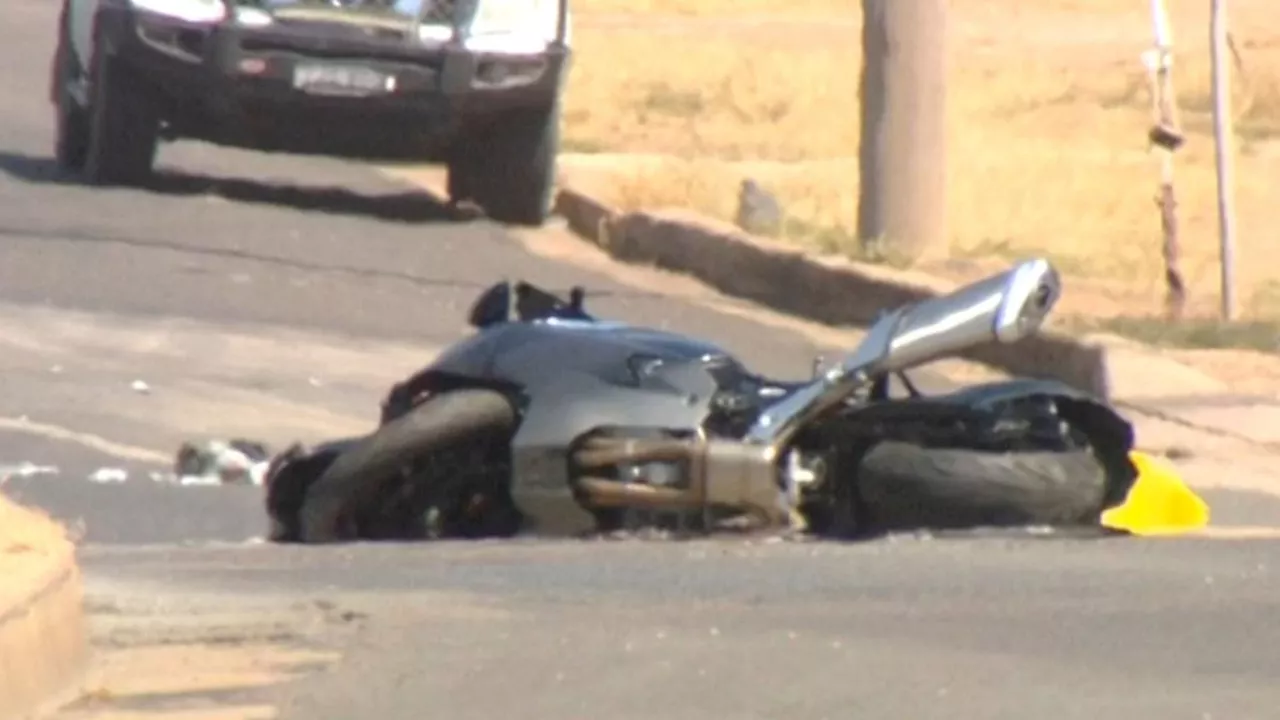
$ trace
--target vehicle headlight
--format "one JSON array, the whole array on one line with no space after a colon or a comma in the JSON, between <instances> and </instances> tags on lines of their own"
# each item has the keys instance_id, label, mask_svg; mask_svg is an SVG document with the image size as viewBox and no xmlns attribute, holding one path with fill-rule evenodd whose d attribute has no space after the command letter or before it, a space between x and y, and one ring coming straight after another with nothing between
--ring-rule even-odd
<instances>
[{"instance_id":1,"label":"vehicle headlight","mask_svg":"<svg viewBox=\"0 0 1280 720\"><path fill-rule=\"evenodd\" d=\"M465 45L468 49L479 52L515 54L530 54L542 52L557 39L561 0L478 0L474 15L466 30ZM570 37L567 9L564 43L568 44Z\"/></svg>"},{"instance_id":2,"label":"vehicle headlight","mask_svg":"<svg viewBox=\"0 0 1280 720\"><path fill-rule=\"evenodd\" d=\"M134 9L148 12L178 20L195 23L215 23L220 22L226 18L228 13L224 0L130 0L130 4Z\"/></svg>"}]
</instances>

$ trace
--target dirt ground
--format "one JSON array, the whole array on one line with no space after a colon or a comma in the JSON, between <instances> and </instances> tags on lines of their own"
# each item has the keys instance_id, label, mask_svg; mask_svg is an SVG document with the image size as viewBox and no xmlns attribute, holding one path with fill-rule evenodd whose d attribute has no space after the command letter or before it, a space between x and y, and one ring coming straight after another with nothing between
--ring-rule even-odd
<instances>
[{"instance_id":1,"label":"dirt ground","mask_svg":"<svg viewBox=\"0 0 1280 720\"><path fill-rule=\"evenodd\" d=\"M953 237L952 260L921 268L954 279L969 278L1020 255L1047 253L1069 277L1065 312L1093 319L1158 312L1165 290L1155 194L1159 168L1145 141L1152 117L1142 54L1153 45L1149 2L1102 0L951 0L949 184ZM566 105L566 149L581 152L661 153L664 159L627 172L614 189L614 199L627 208L682 205L731 219L741 178L754 177L776 194L795 223L794 240L828 251L858 254L852 230L856 213L860 9L854 0L648 0L584 0L575 6L578 56L571 75ZM1280 201L1280 185L1269 182L1280 170L1280 18L1268 0L1237 0L1229 5L1238 62L1234 78L1239 301L1246 317L1280 319L1280 269L1263 260L1271 237L1268 212ZM1201 0L1168 0L1176 42L1174 78L1188 141L1177 157L1177 177L1182 263L1192 313L1210 315L1217 309L1219 268L1210 109L1208 3ZM1239 344L1219 338L1178 337L1182 344ZM1254 348L1273 339L1241 341Z\"/></svg>"},{"instance_id":2,"label":"dirt ground","mask_svg":"<svg viewBox=\"0 0 1280 720\"><path fill-rule=\"evenodd\" d=\"M0 473L0 608L6 607L7 603L23 599L21 595L29 591L32 583L42 578L48 570L51 552L61 552L65 547L67 536L61 526L39 511L14 504L3 496L3 485L6 477Z\"/></svg>"}]
</instances>

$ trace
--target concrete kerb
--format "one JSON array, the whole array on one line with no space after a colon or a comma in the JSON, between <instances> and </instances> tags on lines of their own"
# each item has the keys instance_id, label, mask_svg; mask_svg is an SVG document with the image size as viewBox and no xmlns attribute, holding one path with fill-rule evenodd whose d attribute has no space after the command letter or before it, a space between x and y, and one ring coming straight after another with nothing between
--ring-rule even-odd
<instances>
[{"instance_id":1,"label":"concrete kerb","mask_svg":"<svg viewBox=\"0 0 1280 720\"><path fill-rule=\"evenodd\" d=\"M778 311L830 325L867 326L881 310L946 293L954 287L915 273L892 271L830 257L814 257L789 246L745 234L733 226L684 210L621 212L602 201L574 188L561 188L556 197L556 212L564 218L571 231L621 261L653 265L693 276L725 294L751 300ZM1055 378L1083 390L1110 398L1111 390L1106 347L1051 331L1045 331L1012 345L989 344L964 353L964 358L1010 374Z\"/></svg>"},{"instance_id":2,"label":"concrete kerb","mask_svg":"<svg viewBox=\"0 0 1280 720\"><path fill-rule=\"evenodd\" d=\"M23 508L0 495L0 720L15 720L34 717L75 696L87 670L89 652L82 577L76 558L75 545L59 525L42 514Z\"/></svg>"}]
</instances>

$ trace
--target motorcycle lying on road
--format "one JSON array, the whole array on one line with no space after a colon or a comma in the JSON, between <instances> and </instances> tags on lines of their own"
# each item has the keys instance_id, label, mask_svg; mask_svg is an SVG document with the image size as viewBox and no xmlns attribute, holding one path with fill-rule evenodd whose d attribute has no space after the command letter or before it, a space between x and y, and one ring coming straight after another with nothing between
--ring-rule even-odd
<instances>
[{"instance_id":1,"label":"motorcycle lying on road","mask_svg":"<svg viewBox=\"0 0 1280 720\"><path fill-rule=\"evenodd\" d=\"M470 314L475 333L452 346L426 368L390 389L379 426L369 434L306 448L297 444L272 459L265 482L272 541L316 543L372 539L510 536L519 533L578 535L651 525L705 533L728 527L769 528L851 539L904 530L1026 526L1142 531L1175 516L1185 525L1203 521L1202 502L1183 484L1134 452L1133 427L1106 402L1055 380L1025 378L977 385L931 397L917 392L905 371L988 342L1014 343L1037 331L1061 294L1060 277L1048 262L1037 258L943 296L890 310L871 326L860 345L833 367L804 382L776 381L753 373L731 353L694 337L592 317L585 309L581 287L566 300L526 283L496 283L477 299ZM896 378L908 389L907 397L890 397L890 380ZM1137 496L1145 507L1125 507Z\"/></svg>"}]
</instances>

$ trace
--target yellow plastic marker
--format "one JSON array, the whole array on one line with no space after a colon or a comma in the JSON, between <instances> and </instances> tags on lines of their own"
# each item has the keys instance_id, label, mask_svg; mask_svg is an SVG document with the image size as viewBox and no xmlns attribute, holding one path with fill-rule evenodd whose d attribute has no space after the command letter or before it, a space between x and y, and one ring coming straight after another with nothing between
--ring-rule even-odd
<instances>
[{"instance_id":1,"label":"yellow plastic marker","mask_svg":"<svg viewBox=\"0 0 1280 720\"><path fill-rule=\"evenodd\" d=\"M1134 450L1129 456L1139 473L1123 504L1103 512L1101 522L1104 526L1142 536L1176 535L1201 530L1209 524L1210 511L1207 503L1192 490L1179 475L1175 467L1167 460Z\"/></svg>"}]
</instances>

